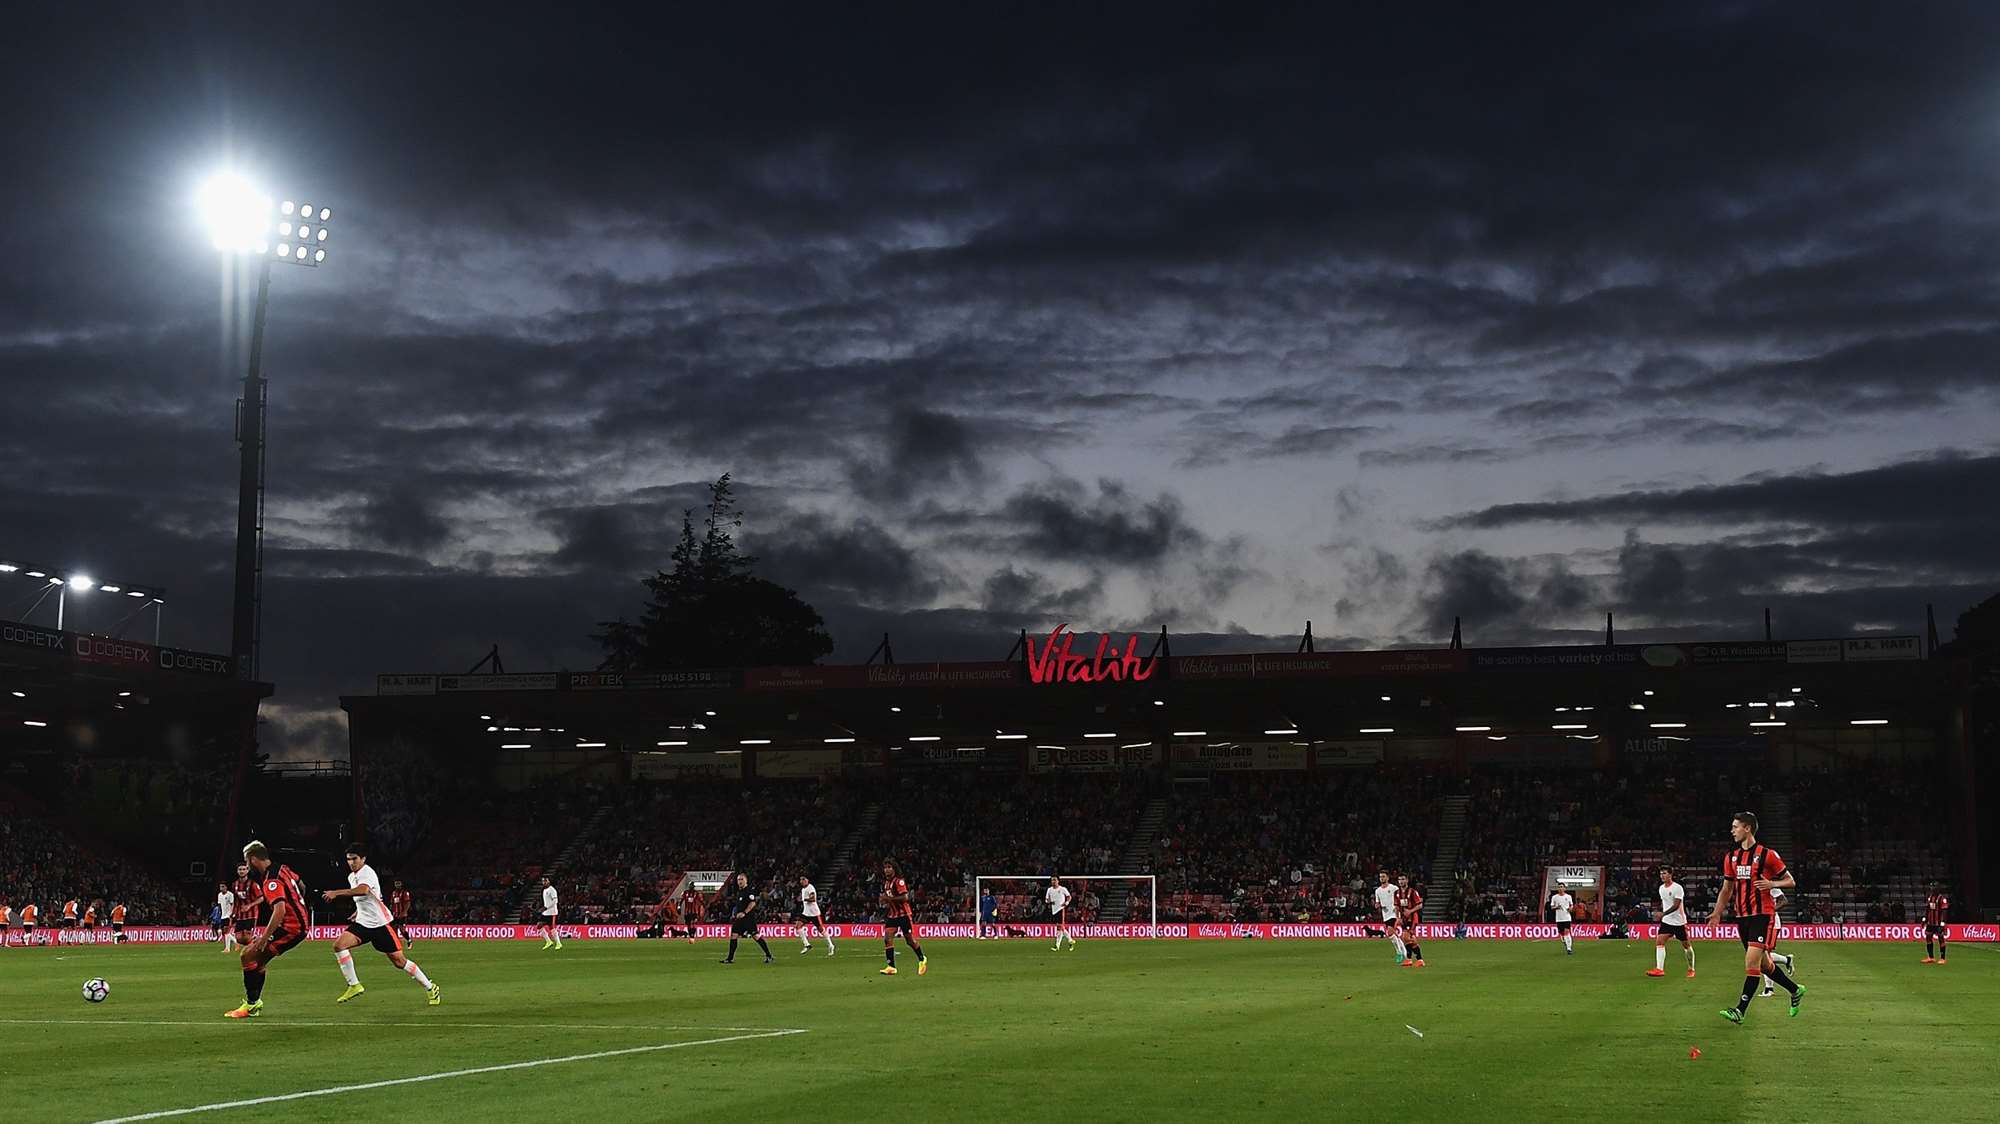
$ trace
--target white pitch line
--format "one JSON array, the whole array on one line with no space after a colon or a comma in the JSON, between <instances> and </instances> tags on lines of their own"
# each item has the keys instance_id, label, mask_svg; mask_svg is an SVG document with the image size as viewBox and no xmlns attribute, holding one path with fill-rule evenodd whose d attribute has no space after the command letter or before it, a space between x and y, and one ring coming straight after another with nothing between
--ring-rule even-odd
<instances>
[{"instance_id":1,"label":"white pitch line","mask_svg":"<svg viewBox=\"0 0 2000 1124\"><path fill-rule=\"evenodd\" d=\"M259 1019L259 1025L275 1028L292 1027L428 1027L458 1029L559 1030L703 1031L803 1033L804 1028L784 1028L696 1025L566 1023L502 1023L425 1021L292 1020L265 1017ZM199 1020L85 1019L0 1019L0 1025L135 1026L210 1027L222 1029L238 1024L220 1019Z\"/></svg>"},{"instance_id":2,"label":"white pitch line","mask_svg":"<svg viewBox=\"0 0 2000 1124\"><path fill-rule=\"evenodd\" d=\"M326 1096L436 1081L461 1077L534 1068L692 1047L799 1034L807 1031L787 1029L698 1040L660 1044L463 1069L431 1074L362 1083L150 1112L101 1120L96 1124L123 1124Z\"/></svg>"}]
</instances>

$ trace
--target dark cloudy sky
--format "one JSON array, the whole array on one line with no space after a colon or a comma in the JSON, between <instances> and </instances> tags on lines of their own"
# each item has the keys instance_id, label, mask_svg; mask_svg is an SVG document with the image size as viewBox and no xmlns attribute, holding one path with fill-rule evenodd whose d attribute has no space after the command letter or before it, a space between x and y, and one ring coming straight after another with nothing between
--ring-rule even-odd
<instances>
[{"instance_id":1,"label":"dark cloudy sky","mask_svg":"<svg viewBox=\"0 0 2000 1124\"><path fill-rule=\"evenodd\" d=\"M1474 644L1596 635L1609 608L1633 637L1748 636L1769 604L1790 636L1919 626L1928 600L1947 622L2000 580L2000 5L1717 4L1256 9L1255 5L685 6L574 16L553 8L321 5L16 6L0 49L0 384L0 552L170 587L169 642L226 650L243 297L190 222L196 180L222 160L336 210L328 266L275 277L267 358L273 398L266 669L295 742L338 733L311 720L382 670L463 670L497 640L512 670L590 665L590 622L628 608L699 482L728 470L741 481L752 548L824 611L847 660L892 630L899 657L998 657L1018 627L1168 627L1246 649L1300 628L1357 645L1440 643L1461 614Z\"/></svg>"}]
</instances>

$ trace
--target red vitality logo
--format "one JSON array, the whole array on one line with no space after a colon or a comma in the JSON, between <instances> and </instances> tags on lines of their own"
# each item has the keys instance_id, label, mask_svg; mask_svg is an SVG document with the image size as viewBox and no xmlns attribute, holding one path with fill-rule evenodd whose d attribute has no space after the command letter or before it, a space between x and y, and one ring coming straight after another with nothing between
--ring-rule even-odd
<instances>
[{"instance_id":1,"label":"red vitality logo","mask_svg":"<svg viewBox=\"0 0 2000 1124\"><path fill-rule=\"evenodd\" d=\"M1110 647L1109 634L1100 634L1093 657L1072 653L1073 636L1064 622L1052 630L1038 652L1036 640L1028 639L1026 647L1029 677L1032 683L1090 683L1110 681L1141 682L1151 678L1157 667L1157 657L1140 658L1135 650L1140 638L1135 634L1129 637L1122 653Z\"/></svg>"}]
</instances>

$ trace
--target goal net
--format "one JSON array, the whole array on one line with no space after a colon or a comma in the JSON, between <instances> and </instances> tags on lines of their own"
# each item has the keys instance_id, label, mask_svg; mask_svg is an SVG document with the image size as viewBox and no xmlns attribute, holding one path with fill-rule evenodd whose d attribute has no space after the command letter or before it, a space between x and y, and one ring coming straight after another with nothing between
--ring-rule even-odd
<instances>
[{"instance_id":1,"label":"goal net","mask_svg":"<svg viewBox=\"0 0 2000 1124\"><path fill-rule=\"evenodd\" d=\"M1072 933L1087 937L1091 926L1118 925L1120 935L1158 937L1158 907L1155 876L1140 874L1081 874L1063 877L1063 885L1072 892L1067 919ZM973 903L976 935L983 939L1019 935L1046 937L1053 935L1055 923L1044 898L1050 882L1048 875L976 875L973 880Z\"/></svg>"}]
</instances>

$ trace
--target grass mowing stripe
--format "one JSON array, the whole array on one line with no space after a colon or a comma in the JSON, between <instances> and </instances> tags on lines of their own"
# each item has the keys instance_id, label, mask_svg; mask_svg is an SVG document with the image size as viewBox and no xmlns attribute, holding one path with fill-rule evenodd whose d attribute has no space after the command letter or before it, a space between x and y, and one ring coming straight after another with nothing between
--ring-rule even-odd
<instances>
[{"instance_id":1,"label":"grass mowing stripe","mask_svg":"<svg viewBox=\"0 0 2000 1124\"><path fill-rule=\"evenodd\" d=\"M660 1052L668 1050L801 1034L803 1030L786 1029L750 1034L743 1034L682 1042L665 1043L448 1071L437 1073L339 1086L143 1113L104 1119L97 1124L121 1124L357 1092L501 1072L514 1071L593 1060Z\"/></svg>"}]
</instances>

